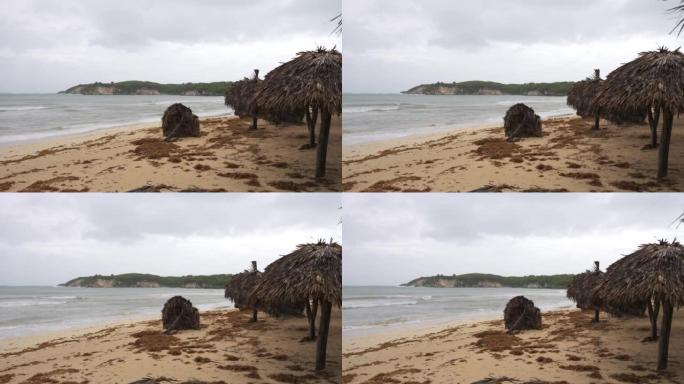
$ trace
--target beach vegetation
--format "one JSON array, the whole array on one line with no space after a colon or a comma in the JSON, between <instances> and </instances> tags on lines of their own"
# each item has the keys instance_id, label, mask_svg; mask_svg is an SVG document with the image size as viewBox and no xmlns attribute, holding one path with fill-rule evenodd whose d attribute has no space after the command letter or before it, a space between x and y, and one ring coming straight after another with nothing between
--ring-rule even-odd
<instances>
[{"instance_id":1,"label":"beach vegetation","mask_svg":"<svg viewBox=\"0 0 684 384\"><path fill-rule=\"evenodd\" d=\"M565 289L575 276L572 274L548 275L534 275L515 277L506 277L492 274L470 273L471 274L451 275L444 275L440 274L427 277L419 277L401 286L410 286L433 287L440 288L445 286L459 288L490 287L533 288L558 289Z\"/></svg>"},{"instance_id":2,"label":"beach vegetation","mask_svg":"<svg viewBox=\"0 0 684 384\"><path fill-rule=\"evenodd\" d=\"M153 286L175 288L193 288L216 289L223 289L226 283L230 281L232 275L228 274L206 275L191 275L176 277L169 276L165 277L150 274L128 273L129 274L109 275L96 275L84 277L79 277L59 285L70 287L96 287L101 286L103 281L107 285L116 288L124 288Z\"/></svg>"},{"instance_id":3,"label":"beach vegetation","mask_svg":"<svg viewBox=\"0 0 684 384\"><path fill-rule=\"evenodd\" d=\"M496 82L486 81L466 81L464 82L455 82L449 83L441 82L419 85L401 93L410 94L441 95L474 95L491 94L514 95L551 96L565 96L576 82L531 83L517 84L504 84Z\"/></svg>"},{"instance_id":4,"label":"beach vegetation","mask_svg":"<svg viewBox=\"0 0 684 384\"><path fill-rule=\"evenodd\" d=\"M80 84L59 93L68 94L99 95L101 94L124 95L154 94L169 95L221 96L223 96L227 90L232 86L233 82L190 83L174 84L163 84L146 81L125 81L105 83L98 82L87 84Z\"/></svg>"}]
</instances>

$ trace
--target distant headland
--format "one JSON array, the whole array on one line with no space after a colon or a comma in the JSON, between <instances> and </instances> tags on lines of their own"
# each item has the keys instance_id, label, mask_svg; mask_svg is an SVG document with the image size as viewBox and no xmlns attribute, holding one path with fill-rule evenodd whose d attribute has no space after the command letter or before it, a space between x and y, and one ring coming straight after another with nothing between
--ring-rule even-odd
<instances>
[{"instance_id":1,"label":"distant headland","mask_svg":"<svg viewBox=\"0 0 684 384\"><path fill-rule=\"evenodd\" d=\"M80 84L58 93L62 94L101 95L172 95L195 96L224 96L225 92L233 83L229 82L195 83L171 84L161 84L153 82L141 81L125 81L114 83L104 83L98 82L87 84Z\"/></svg>"},{"instance_id":2,"label":"distant headland","mask_svg":"<svg viewBox=\"0 0 684 384\"><path fill-rule=\"evenodd\" d=\"M223 289L226 283L230 281L232 275L226 274L197 276L165 277L150 274L128 273L130 274L110 275L96 275L84 277L79 277L58 285L66 287L101 288L159 288L163 287L172 288L191 288L214 289Z\"/></svg>"},{"instance_id":3,"label":"distant headland","mask_svg":"<svg viewBox=\"0 0 684 384\"><path fill-rule=\"evenodd\" d=\"M447 83L439 82L431 84L421 84L401 93L406 94L441 95L514 95L537 96L566 96L574 82L535 83L515 84L504 84L495 82L483 81L468 81L457 83Z\"/></svg>"},{"instance_id":4,"label":"distant headland","mask_svg":"<svg viewBox=\"0 0 684 384\"><path fill-rule=\"evenodd\" d=\"M451 275L452 276L439 275L417 278L400 286L415 287L448 288L535 288L558 289L565 289L575 275L570 274L530 276L514 277L507 277L491 274L487 274L471 273L473 274Z\"/></svg>"}]
</instances>

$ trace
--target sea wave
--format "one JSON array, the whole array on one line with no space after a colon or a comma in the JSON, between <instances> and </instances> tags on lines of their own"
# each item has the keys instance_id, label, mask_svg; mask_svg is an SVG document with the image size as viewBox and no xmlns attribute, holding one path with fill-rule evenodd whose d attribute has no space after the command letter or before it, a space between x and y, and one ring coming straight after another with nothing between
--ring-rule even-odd
<instances>
[{"instance_id":1,"label":"sea wave","mask_svg":"<svg viewBox=\"0 0 684 384\"><path fill-rule=\"evenodd\" d=\"M401 105L399 104L394 104L392 105L373 105L363 106L343 107L343 114L348 113L359 113L378 112L382 112L395 111L400 109Z\"/></svg>"},{"instance_id":2,"label":"sea wave","mask_svg":"<svg viewBox=\"0 0 684 384\"><path fill-rule=\"evenodd\" d=\"M58 301L36 300L19 300L13 301L0 302L0 308L28 307L33 306L54 305L58 305L67 304L69 301Z\"/></svg>"},{"instance_id":3,"label":"sea wave","mask_svg":"<svg viewBox=\"0 0 684 384\"><path fill-rule=\"evenodd\" d=\"M0 112L22 111L41 110L51 108L48 106L0 106Z\"/></svg>"}]
</instances>

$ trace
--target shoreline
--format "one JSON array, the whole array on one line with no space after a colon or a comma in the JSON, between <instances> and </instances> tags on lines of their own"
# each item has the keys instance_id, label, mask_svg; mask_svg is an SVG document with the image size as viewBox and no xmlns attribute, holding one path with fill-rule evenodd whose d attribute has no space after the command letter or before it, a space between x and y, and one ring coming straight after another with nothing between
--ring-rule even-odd
<instances>
[{"instance_id":1,"label":"shoreline","mask_svg":"<svg viewBox=\"0 0 684 384\"><path fill-rule=\"evenodd\" d=\"M276 319L261 313L257 323L250 322L251 311L227 309L200 312L200 330L185 330L169 335L162 333L160 315L142 320L131 320L54 334L44 334L39 337L14 339L11 346L0 341L0 382L7 384L54 382L102 383L106 382L127 383L146 378L181 382L190 381L222 383L257 381L267 383L299 382L314 383L338 383L341 375L341 312L334 308L328 343L327 368L319 373L313 369L316 343L300 341L308 332L306 317Z\"/></svg>"},{"instance_id":2,"label":"shoreline","mask_svg":"<svg viewBox=\"0 0 684 384\"><path fill-rule=\"evenodd\" d=\"M201 118L200 124L201 136L185 138L171 142L165 141L161 133L161 122L111 128L91 132L0 147L0 192L123 192L132 191L155 192L320 192L335 192L340 190L341 160L341 118L335 117L332 122L325 178L315 179L316 150L303 148L308 136L305 124L292 124L275 126L264 121L259 121L260 129L251 132L248 128L251 121L230 116Z\"/></svg>"},{"instance_id":3,"label":"shoreline","mask_svg":"<svg viewBox=\"0 0 684 384\"><path fill-rule=\"evenodd\" d=\"M390 141L346 146L343 155L343 192L502 192L506 191L529 192L610 192L618 191L645 192L679 191L684 189L684 152L676 150L678 145L684 145L684 133L679 129L673 129L668 178L657 179L657 162L658 150L650 147L650 132L647 124L616 126L606 121L601 121L601 130L592 132L593 119L560 116L543 120L543 137L526 138L513 142L505 141L502 123L492 127L480 127ZM675 126L684 126L684 119L675 119Z\"/></svg>"},{"instance_id":4,"label":"shoreline","mask_svg":"<svg viewBox=\"0 0 684 384\"><path fill-rule=\"evenodd\" d=\"M434 382L474 383L519 382L554 383L590 383L599 381L609 383L677 383L684 372L684 345L670 345L670 367L666 373L656 372L657 343L643 341L649 334L649 318L614 318L602 313L600 323L591 323L593 311L584 312L576 309L542 311L542 329L523 331L510 336L506 333L500 315L498 319L457 323L415 331L400 332L381 338L369 338L350 341L345 339L343 350L343 384L396 381L421 383ZM672 333L680 333L684 328L684 319L675 315Z\"/></svg>"}]
</instances>

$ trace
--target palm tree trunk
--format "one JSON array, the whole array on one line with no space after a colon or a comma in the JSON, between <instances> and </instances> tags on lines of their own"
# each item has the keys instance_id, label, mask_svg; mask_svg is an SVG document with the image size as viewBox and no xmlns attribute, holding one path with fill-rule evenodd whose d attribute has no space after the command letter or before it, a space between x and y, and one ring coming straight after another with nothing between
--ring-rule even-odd
<instances>
[{"instance_id":1,"label":"palm tree trunk","mask_svg":"<svg viewBox=\"0 0 684 384\"><path fill-rule=\"evenodd\" d=\"M321 109L321 119L319 141L316 164L316 178L321 178L325 176L326 170L327 150L332 116L330 112L326 109Z\"/></svg>"},{"instance_id":2,"label":"palm tree trunk","mask_svg":"<svg viewBox=\"0 0 684 384\"><path fill-rule=\"evenodd\" d=\"M669 147L670 145L671 135L673 123L673 114L670 110L663 108L663 130L661 139L661 143L659 152L658 171L658 177L661 178L667 176L668 170Z\"/></svg>"},{"instance_id":3,"label":"palm tree trunk","mask_svg":"<svg viewBox=\"0 0 684 384\"><path fill-rule=\"evenodd\" d=\"M328 336L331 316L332 304L331 302L325 300L321 300L321 307L322 311L320 319L319 330L319 334L316 352L316 370L318 371L324 369L326 365L327 343Z\"/></svg>"},{"instance_id":4,"label":"palm tree trunk","mask_svg":"<svg viewBox=\"0 0 684 384\"><path fill-rule=\"evenodd\" d=\"M672 322L673 308L672 304L668 300L663 300L662 304L663 306L663 316L661 326L661 334L659 339L658 360L658 370L663 370L667 369L668 357L669 341Z\"/></svg>"}]
</instances>

